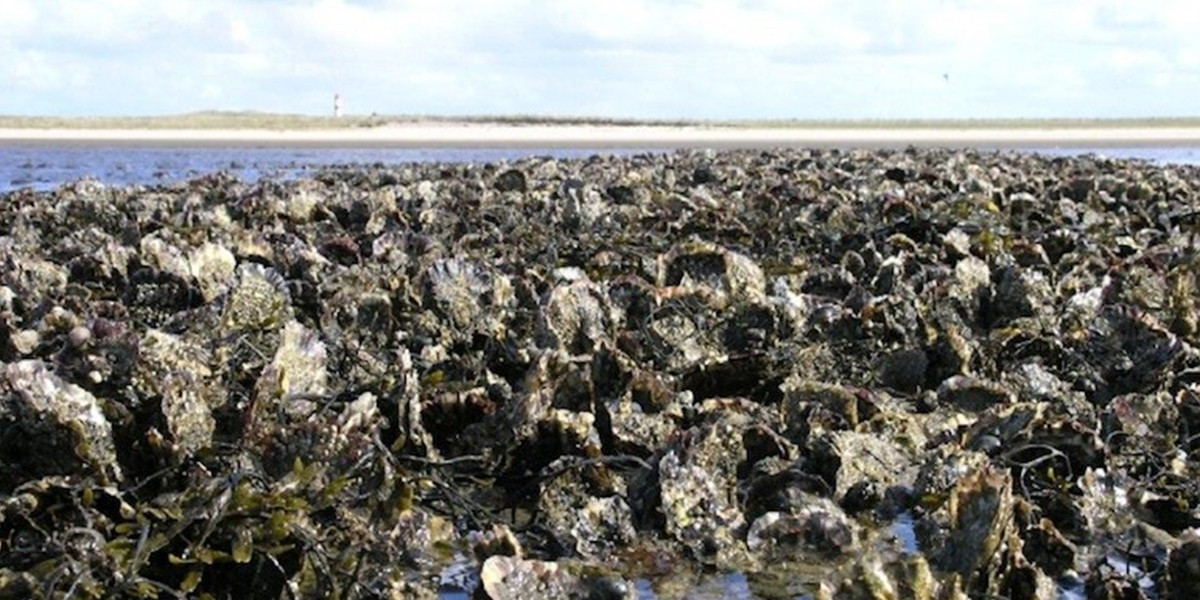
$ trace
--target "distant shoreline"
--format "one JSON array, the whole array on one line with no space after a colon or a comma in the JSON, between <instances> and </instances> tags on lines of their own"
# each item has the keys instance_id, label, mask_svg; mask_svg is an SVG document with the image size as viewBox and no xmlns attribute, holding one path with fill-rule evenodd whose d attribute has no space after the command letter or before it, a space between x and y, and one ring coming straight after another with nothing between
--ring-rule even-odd
<instances>
[{"instance_id":1,"label":"distant shoreline","mask_svg":"<svg viewBox=\"0 0 1200 600\"><path fill-rule=\"evenodd\" d=\"M284 129L266 128L49 128L0 127L0 144L25 146L52 145L108 146L283 147L441 148L561 148L630 149L816 147L870 148L941 147L1011 149L1065 147L1175 147L1200 146L1200 124L1156 126L872 127L846 126L833 127L698 125L591 125L482 123L446 121L361 127Z\"/></svg>"},{"instance_id":2,"label":"distant shoreline","mask_svg":"<svg viewBox=\"0 0 1200 600\"><path fill-rule=\"evenodd\" d=\"M171 115L136 116L74 116L0 115L0 129L177 130L209 129L266 130L270 131L367 129L397 127L451 127L474 126L513 127L573 127L747 129L803 129L871 130L882 129L1083 129L1200 128L1200 116L1103 118L1008 118L952 119L654 119L590 116L564 116L524 114L447 116L431 115L348 115L341 117L250 111L219 111L211 110Z\"/></svg>"}]
</instances>

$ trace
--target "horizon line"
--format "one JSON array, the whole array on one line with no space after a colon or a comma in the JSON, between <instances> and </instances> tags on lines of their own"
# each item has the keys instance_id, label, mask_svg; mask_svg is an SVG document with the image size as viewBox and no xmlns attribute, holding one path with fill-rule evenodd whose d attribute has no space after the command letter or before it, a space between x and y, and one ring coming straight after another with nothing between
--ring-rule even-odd
<instances>
[{"instance_id":1,"label":"horizon line","mask_svg":"<svg viewBox=\"0 0 1200 600\"><path fill-rule=\"evenodd\" d=\"M946 128L1064 128L1200 127L1200 116L1106 117L960 117L950 118L900 117L878 118L726 118L718 119L617 117L577 115L501 114L446 115L430 114L349 114L341 116L247 110L201 110L172 114L148 115L20 115L0 114L0 129L221 129L225 128L276 129L347 128L366 129L409 124L455 124L650 127L779 128L895 128L899 129Z\"/></svg>"}]
</instances>

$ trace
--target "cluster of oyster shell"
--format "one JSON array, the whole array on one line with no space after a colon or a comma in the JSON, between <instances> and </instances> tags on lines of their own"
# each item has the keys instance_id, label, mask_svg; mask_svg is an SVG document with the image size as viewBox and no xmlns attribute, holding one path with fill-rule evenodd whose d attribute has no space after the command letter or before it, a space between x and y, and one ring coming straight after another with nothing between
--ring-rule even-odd
<instances>
[{"instance_id":1,"label":"cluster of oyster shell","mask_svg":"<svg viewBox=\"0 0 1200 600\"><path fill-rule=\"evenodd\" d=\"M1191 598L1200 575L1200 255L1200 170L1117 160L931 150L885 151L783 150L657 155L322 171L311 179L245 184L219 174L168 187L108 188L93 181L0 196L0 595L43 597L433 597L450 586L494 598L634 598L643 583L661 597L681 595L706 572L741 572L760 597L1053 599L1070 589L1094 598Z\"/></svg>"}]
</instances>

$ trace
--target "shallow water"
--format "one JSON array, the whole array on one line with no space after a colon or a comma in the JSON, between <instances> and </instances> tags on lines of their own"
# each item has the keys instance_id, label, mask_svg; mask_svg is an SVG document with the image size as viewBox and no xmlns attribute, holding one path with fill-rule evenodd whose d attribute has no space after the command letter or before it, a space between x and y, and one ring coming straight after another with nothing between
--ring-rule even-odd
<instances>
[{"instance_id":1,"label":"shallow water","mask_svg":"<svg viewBox=\"0 0 1200 600\"><path fill-rule=\"evenodd\" d=\"M86 177L94 178L107 185L151 185L172 183L223 170L250 183L262 177L296 178L330 165L396 165L415 162L488 162L517 159L535 155L559 158L583 158L598 154L627 155L643 153L647 150L617 149L600 151L586 148L532 149L528 148L386 149L255 147L160 147L69 145L0 145L0 192L26 188L45 190ZM1138 158L1158 163L1200 165L1200 147L1085 148L1065 147L1061 148L1041 148L1031 151L1048 156L1074 156L1088 153L1115 158Z\"/></svg>"},{"instance_id":2,"label":"shallow water","mask_svg":"<svg viewBox=\"0 0 1200 600\"><path fill-rule=\"evenodd\" d=\"M596 154L629 155L647 152L643 150L545 149L378 149L257 147L251 148L90 146L70 145L8 146L0 145L0 192L26 188L45 190L86 177L91 177L107 185L149 185L173 183L222 170L250 183L264 177L292 179L331 165L363 166L372 165L395 165L417 162L490 162L536 156L548 156L558 158L585 158Z\"/></svg>"},{"instance_id":3,"label":"shallow water","mask_svg":"<svg viewBox=\"0 0 1200 600\"><path fill-rule=\"evenodd\" d=\"M1200 165L1200 147L1164 147L1094 148L1062 147L1060 148L1042 148L1031 150L1031 152L1047 156L1077 156L1091 154L1102 157L1126 159L1139 159L1165 165L1171 164L1184 165Z\"/></svg>"},{"instance_id":4,"label":"shallow water","mask_svg":"<svg viewBox=\"0 0 1200 600\"><path fill-rule=\"evenodd\" d=\"M746 600L811 600L813 591L810 582L820 579L828 565L815 565L795 572L786 569L780 572L750 574L740 571L702 575L695 579L683 578L687 582L681 589L679 581L636 579L634 583L637 600L656 600L680 597L681 591L688 600L714 600L723 599ZM442 589L438 591L440 600L469 600L470 595L465 589L479 584L472 560L460 555L442 571ZM920 550L914 529L914 516L907 511L898 515L888 529L905 552L916 553ZM1078 599L1063 596L1068 600Z\"/></svg>"}]
</instances>

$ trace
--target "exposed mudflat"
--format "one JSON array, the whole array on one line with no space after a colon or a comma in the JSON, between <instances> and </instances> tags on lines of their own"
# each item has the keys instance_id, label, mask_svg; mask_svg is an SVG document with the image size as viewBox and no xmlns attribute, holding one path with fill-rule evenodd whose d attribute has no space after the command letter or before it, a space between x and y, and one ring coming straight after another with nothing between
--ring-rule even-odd
<instances>
[{"instance_id":1,"label":"exposed mudflat","mask_svg":"<svg viewBox=\"0 0 1200 600\"><path fill-rule=\"evenodd\" d=\"M713 574L738 573L739 586L758 597L1051 599L1067 591L1093 598L1194 598L1200 591L1200 229L1200 168L1129 161L934 150L880 151L780 150L327 170L299 180L243 183L222 174L164 187L107 188L94 182L0 195L0 598L431 598L453 591L491 599L684 597Z\"/></svg>"}]
</instances>

